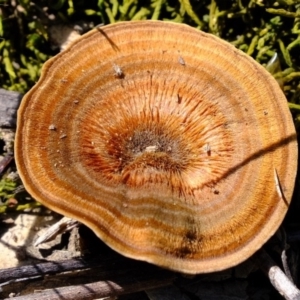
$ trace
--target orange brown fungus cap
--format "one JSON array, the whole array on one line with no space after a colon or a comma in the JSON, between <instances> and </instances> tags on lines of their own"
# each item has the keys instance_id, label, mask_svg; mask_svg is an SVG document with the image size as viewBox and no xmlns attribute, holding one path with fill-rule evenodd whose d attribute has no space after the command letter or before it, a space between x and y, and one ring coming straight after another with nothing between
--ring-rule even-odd
<instances>
[{"instance_id":1,"label":"orange brown fungus cap","mask_svg":"<svg viewBox=\"0 0 300 300\"><path fill-rule=\"evenodd\" d=\"M67 49L46 63L43 69L41 78L32 90L24 97L18 115L18 129L16 139L16 155L18 170L26 188L36 199L55 211L76 219L87 225L112 248L128 257L143 260L174 270L187 273L205 273L224 269L242 262L260 248L276 230L286 214L292 195L296 171L297 153L296 134L286 100L276 81L258 63L226 42L188 26L157 21L120 22L96 29L84 35Z\"/></svg>"}]
</instances>

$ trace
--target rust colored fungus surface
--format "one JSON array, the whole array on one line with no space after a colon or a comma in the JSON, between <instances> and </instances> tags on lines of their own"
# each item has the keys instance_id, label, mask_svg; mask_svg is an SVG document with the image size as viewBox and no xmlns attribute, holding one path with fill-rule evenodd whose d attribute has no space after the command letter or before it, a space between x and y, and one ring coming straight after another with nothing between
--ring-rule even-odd
<instances>
[{"instance_id":1,"label":"rust colored fungus surface","mask_svg":"<svg viewBox=\"0 0 300 300\"><path fill-rule=\"evenodd\" d=\"M202 273L221 270L237 264L248 258L270 238L283 220L290 203L295 179L297 156L296 134L286 100L276 81L258 63L226 42L188 26L157 21L121 22L96 29L84 35L67 49L46 63L39 81L23 99L18 115L18 127L16 139L16 155L18 170L26 188L36 199L55 211L76 219L87 225L108 245L125 256L150 262L170 269L188 273Z\"/></svg>"}]
</instances>

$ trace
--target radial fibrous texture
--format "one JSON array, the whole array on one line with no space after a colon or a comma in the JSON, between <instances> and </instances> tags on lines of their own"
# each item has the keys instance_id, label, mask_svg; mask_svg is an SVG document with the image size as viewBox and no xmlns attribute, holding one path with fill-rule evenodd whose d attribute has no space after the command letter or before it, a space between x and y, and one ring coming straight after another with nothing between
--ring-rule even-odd
<instances>
[{"instance_id":1,"label":"radial fibrous texture","mask_svg":"<svg viewBox=\"0 0 300 300\"><path fill-rule=\"evenodd\" d=\"M94 230L96 234L112 248L129 257L148 261L167 268L187 273L202 273L224 269L243 261L256 251L278 228L288 208L292 194L296 171L297 151L295 130L285 98L276 81L255 61L220 39L187 26L156 21L120 23L97 28L84 35L69 48L46 63L40 80L24 98L19 111L16 144L16 156L18 169L26 188L39 201L56 211L79 220Z\"/></svg>"}]
</instances>

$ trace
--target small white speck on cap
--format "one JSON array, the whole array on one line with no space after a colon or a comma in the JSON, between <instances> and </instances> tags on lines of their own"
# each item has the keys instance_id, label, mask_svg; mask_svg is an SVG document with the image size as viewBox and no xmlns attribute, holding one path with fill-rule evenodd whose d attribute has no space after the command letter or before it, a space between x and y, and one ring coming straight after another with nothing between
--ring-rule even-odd
<instances>
[{"instance_id":1,"label":"small white speck on cap","mask_svg":"<svg viewBox=\"0 0 300 300\"><path fill-rule=\"evenodd\" d=\"M179 55L178 61L181 65L185 66L185 63L184 59L180 56Z\"/></svg>"},{"instance_id":2,"label":"small white speck on cap","mask_svg":"<svg viewBox=\"0 0 300 300\"><path fill-rule=\"evenodd\" d=\"M204 146L204 151L208 153L211 151L211 147L209 143L206 143Z\"/></svg>"},{"instance_id":3,"label":"small white speck on cap","mask_svg":"<svg viewBox=\"0 0 300 300\"><path fill-rule=\"evenodd\" d=\"M113 64L113 68L115 73L114 74L116 77L121 78L124 76L123 72L120 66L116 64Z\"/></svg>"},{"instance_id":4,"label":"small white speck on cap","mask_svg":"<svg viewBox=\"0 0 300 300\"><path fill-rule=\"evenodd\" d=\"M56 130L56 126L54 124L50 124L52 125L49 125L48 129L49 127L49 130Z\"/></svg>"}]
</instances>

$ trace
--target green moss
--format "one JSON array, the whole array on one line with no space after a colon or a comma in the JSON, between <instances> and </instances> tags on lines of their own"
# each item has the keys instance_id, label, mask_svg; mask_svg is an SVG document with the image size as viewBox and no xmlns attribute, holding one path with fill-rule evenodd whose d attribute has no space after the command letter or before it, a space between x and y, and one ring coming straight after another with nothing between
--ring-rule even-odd
<instances>
[{"instance_id":1,"label":"green moss","mask_svg":"<svg viewBox=\"0 0 300 300\"><path fill-rule=\"evenodd\" d=\"M0 58L2 62L0 66L0 77L1 87L11 90L15 90L25 93L38 80L42 64L57 52L57 50L51 50L51 41L49 37L49 27L55 24L62 23L73 25L84 22L96 25L102 23L106 24L124 20L157 19L186 23L219 36L231 42L238 48L255 58L258 62L265 64L275 52L279 53L282 69L293 67L296 73L300 65L298 52L300 43L300 1L285 0L279 1L243 0L212 0L208 1L178 0L143 0L109 0L87 1L77 0L35 1L19 0L14 7L10 1L1 0L0 5ZM290 80L286 88L287 95L291 98L299 87L296 81Z\"/></svg>"},{"instance_id":2,"label":"green moss","mask_svg":"<svg viewBox=\"0 0 300 300\"><path fill-rule=\"evenodd\" d=\"M55 24L66 24L72 26L84 23L93 26L127 20L156 19L185 23L216 35L230 42L262 64L266 64L275 53L279 53L279 58L282 69L276 76L283 76L284 90L289 101L295 104L299 102L300 85L299 80L300 56L298 55L300 46L300 0L282 0L278 1L270 0L205 0L201 1L191 0L102 0L85 1L81 0L61 0L49 1L41 0L31 2L27 0L8 1L0 0L0 74L0 86L9 90L14 90L24 93L30 89L39 78L42 65L48 59L57 53L59 49L53 50L49 32L49 28ZM299 110L293 108L293 112Z\"/></svg>"}]
</instances>

